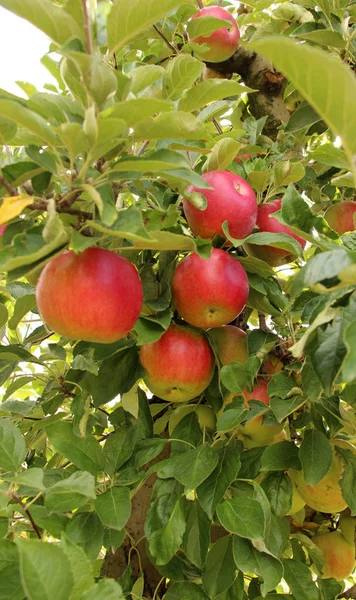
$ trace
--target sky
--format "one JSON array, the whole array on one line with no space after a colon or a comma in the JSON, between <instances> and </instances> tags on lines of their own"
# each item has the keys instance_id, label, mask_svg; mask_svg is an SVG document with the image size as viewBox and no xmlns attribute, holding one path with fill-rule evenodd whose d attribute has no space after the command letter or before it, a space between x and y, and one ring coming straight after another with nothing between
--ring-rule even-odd
<instances>
[{"instance_id":1,"label":"sky","mask_svg":"<svg viewBox=\"0 0 356 600\"><path fill-rule=\"evenodd\" d=\"M49 40L44 34L29 23L13 14L0 6L0 21L1 25L0 46L1 65L0 72L0 87L17 95L25 96L21 90L15 83L16 80L25 81L32 83L42 92L44 83L53 82L53 79L46 69L40 62L41 57L48 52L49 46Z\"/></svg>"}]
</instances>

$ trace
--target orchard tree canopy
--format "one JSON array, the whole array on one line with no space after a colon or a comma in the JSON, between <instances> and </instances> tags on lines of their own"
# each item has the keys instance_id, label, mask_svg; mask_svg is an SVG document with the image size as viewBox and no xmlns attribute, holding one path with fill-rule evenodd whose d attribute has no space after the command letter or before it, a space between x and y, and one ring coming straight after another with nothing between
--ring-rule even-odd
<instances>
[{"instance_id":1,"label":"orchard tree canopy","mask_svg":"<svg viewBox=\"0 0 356 600\"><path fill-rule=\"evenodd\" d=\"M53 77L41 92L30 82L19 82L20 97L0 89L0 261L1 283L0 308L0 600L289 600L327 600L356 597L352 575L355 563L356 481L356 135L356 4L351 0L252 0L248 2L187 0L0 0L0 5L30 22L49 37L49 51L41 61Z\"/></svg>"}]
</instances>

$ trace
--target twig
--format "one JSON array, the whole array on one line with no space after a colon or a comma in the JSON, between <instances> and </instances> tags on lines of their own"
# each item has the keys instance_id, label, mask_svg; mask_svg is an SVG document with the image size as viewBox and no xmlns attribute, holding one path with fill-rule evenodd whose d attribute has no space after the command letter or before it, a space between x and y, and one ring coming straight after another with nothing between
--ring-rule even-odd
<instances>
[{"instance_id":1,"label":"twig","mask_svg":"<svg viewBox=\"0 0 356 600\"><path fill-rule=\"evenodd\" d=\"M223 134L223 131L220 125L214 116L212 117L212 121L219 134Z\"/></svg>"},{"instance_id":2,"label":"twig","mask_svg":"<svg viewBox=\"0 0 356 600\"><path fill-rule=\"evenodd\" d=\"M57 205L57 212L60 213L75 215L83 219L89 220L93 218L91 213L79 210L80 209L74 209L66 206L62 207ZM34 202L26 207L32 210L47 211L48 208L46 202Z\"/></svg>"},{"instance_id":3,"label":"twig","mask_svg":"<svg viewBox=\"0 0 356 600\"><path fill-rule=\"evenodd\" d=\"M84 27L86 38L87 50L89 55L93 55L93 49L91 36L90 27L90 21L87 6L87 0L82 0L82 8L84 19Z\"/></svg>"},{"instance_id":4,"label":"twig","mask_svg":"<svg viewBox=\"0 0 356 600\"><path fill-rule=\"evenodd\" d=\"M28 518L36 534L39 539L43 539L42 538L40 531L33 518L29 510L29 509L24 506L20 497L15 493L12 493L12 498L17 501L24 511Z\"/></svg>"},{"instance_id":5,"label":"twig","mask_svg":"<svg viewBox=\"0 0 356 600\"><path fill-rule=\"evenodd\" d=\"M143 144L139 151L138 151L137 155L138 157L142 155L145 149L146 149L150 142L150 140L146 140Z\"/></svg>"},{"instance_id":6,"label":"twig","mask_svg":"<svg viewBox=\"0 0 356 600\"><path fill-rule=\"evenodd\" d=\"M356 584L350 588L339 594L337 598L348 599L356 599Z\"/></svg>"},{"instance_id":7,"label":"twig","mask_svg":"<svg viewBox=\"0 0 356 600\"><path fill-rule=\"evenodd\" d=\"M169 41L156 25L154 23L153 27L169 48L176 54L179 52L176 49Z\"/></svg>"},{"instance_id":8,"label":"twig","mask_svg":"<svg viewBox=\"0 0 356 600\"><path fill-rule=\"evenodd\" d=\"M202 0L197 0L197 2L199 9L202 9L204 7L203 2Z\"/></svg>"},{"instance_id":9,"label":"twig","mask_svg":"<svg viewBox=\"0 0 356 600\"><path fill-rule=\"evenodd\" d=\"M1 173L0 176L0 182L6 189L12 197L13 196L17 196L18 194L18 193L15 187L14 187L8 182L7 181Z\"/></svg>"},{"instance_id":10,"label":"twig","mask_svg":"<svg viewBox=\"0 0 356 600\"><path fill-rule=\"evenodd\" d=\"M259 319L259 326L262 331L268 332L270 331L268 327L266 322L266 318L264 314L263 313L259 313L258 315Z\"/></svg>"}]
</instances>

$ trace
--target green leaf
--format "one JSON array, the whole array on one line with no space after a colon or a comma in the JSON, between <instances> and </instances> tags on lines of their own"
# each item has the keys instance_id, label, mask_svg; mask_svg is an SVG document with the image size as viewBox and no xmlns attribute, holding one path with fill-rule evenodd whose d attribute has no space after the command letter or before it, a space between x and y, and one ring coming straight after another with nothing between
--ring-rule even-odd
<instances>
[{"instance_id":1,"label":"green leaf","mask_svg":"<svg viewBox=\"0 0 356 600\"><path fill-rule=\"evenodd\" d=\"M250 541L237 536L233 536L233 553L236 566L243 572L248 572L253 573L262 578L261 589L264 598L267 593L275 588L279 584L283 574L283 568L281 562L271 555L259 551L255 549Z\"/></svg>"},{"instance_id":2,"label":"green leaf","mask_svg":"<svg viewBox=\"0 0 356 600\"><path fill-rule=\"evenodd\" d=\"M332 450L329 442L325 435L320 430L305 430L304 437L299 452L300 459L303 469L303 476L305 481L308 485L315 486L323 479L331 467L333 456Z\"/></svg>"},{"instance_id":3,"label":"green leaf","mask_svg":"<svg viewBox=\"0 0 356 600\"><path fill-rule=\"evenodd\" d=\"M280 518L287 514L292 505L292 499L293 487L291 479L284 473L280 471L272 472L266 474L261 483L261 487L265 492L271 506L272 510L276 517Z\"/></svg>"},{"instance_id":4,"label":"green leaf","mask_svg":"<svg viewBox=\"0 0 356 600\"><path fill-rule=\"evenodd\" d=\"M303 102L291 115L285 129L285 131L293 133L300 130L310 126L320 121L322 119L309 104Z\"/></svg>"},{"instance_id":5,"label":"green leaf","mask_svg":"<svg viewBox=\"0 0 356 600\"><path fill-rule=\"evenodd\" d=\"M188 502L188 510L186 518L186 528L182 542L182 548L185 554L190 561L200 569L204 566L210 543L210 528L211 520L202 509L199 502L196 500L192 502Z\"/></svg>"},{"instance_id":6,"label":"green leaf","mask_svg":"<svg viewBox=\"0 0 356 600\"><path fill-rule=\"evenodd\" d=\"M240 459L241 445L238 441L232 440L230 443L219 450L219 461L216 467L205 481L200 484L196 491L198 496L199 502L210 519L212 519L217 506L222 499L227 489L236 478L241 465Z\"/></svg>"},{"instance_id":7,"label":"green leaf","mask_svg":"<svg viewBox=\"0 0 356 600\"><path fill-rule=\"evenodd\" d=\"M342 492L344 498L351 510L351 514L354 515L356 514L356 499L355 495L353 491L356 484L356 458L353 452L337 446L336 443L337 448L337 452L341 457L344 465L344 469L340 483L339 482Z\"/></svg>"},{"instance_id":8,"label":"green leaf","mask_svg":"<svg viewBox=\"0 0 356 600\"><path fill-rule=\"evenodd\" d=\"M243 421L248 412L244 405L244 399L240 397L233 400L231 404L228 404L223 413L218 418L216 427L218 431L230 431L238 425Z\"/></svg>"},{"instance_id":9,"label":"green leaf","mask_svg":"<svg viewBox=\"0 0 356 600\"><path fill-rule=\"evenodd\" d=\"M165 71L163 79L163 88L165 97L169 99L175 100L180 97L183 91L192 86L196 80L202 73L204 69L204 63L188 54L181 54L170 60Z\"/></svg>"},{"instance_id":10,"label":"green leaf","mask_svg":"<svg viewBox=\"0 0 356 600\"><path fill-rule=\"evenodd\" d=\"M105 467L105 471L111 476L129 459L133 452L137 439L137 430L132 424L124 424L108 437L105 443L104 449Z\"/></svg>"},{"instance_id":11,"label":"green leaf","mask_svg":"<svg viewBox=\"0 0 356 600\"><path fill-rule=\"evenodd\" d=\"M208 554L202 577L204 591L205 590L210 598L214 598L228 589L232 584L236 575L236 568L233 556L232 547L232 537L227 535L216 542L211 548Z\"/></svg>"},{"instance_id":12,"label":"green leaf","mask_svg":"<svg viewBox=\"0 0 356 600\"><path fill-rule=\"evenodd\" d=\"M129 127L133 127L140 121L156 114L163 112L170 111L172 108L172 103L166 100L155 98L144 98L132 98L128 100L117 103L112 107L105 111L105 116L109 114L109 118L102 119L102 123L108 120L110 122L112 117L118 118L124 122Z\"/></svg>"},{"instance_id":13,"label":"green leaf","mask_svg":"<svg viewBox=\"0 0 356 600\"><path fill-rule=\"evenodd\" d=\"M342 365L342 377L343 381L348 383L356 380L356 321L354 321L345 328L344 335L344 342L347 349L347 352Z\"/></svg>"},{"instance_id":14,"label":"green leaf","mask_svg":"<svg viewBox=\"0 0 356 600\"><path fill-rule=\"evenodd\" d=\"M95 476L104 468L104 457L102 449L96 439L90 434L85 438L80 438L74 435L71 423L61 422L57 422L46 427L46 431L50 442L54 447L56 451L63 455L67 459L74 463L77 467L90 473Z\"/></svg>"},{"instance_id":15,"label":"green leaf","mask_svg":"<svg viewBox=\"0 0 356 600\"><path fill-rule=\"evenodd\" d=\"M91 56L82 52L69 52L65 54L72 60L73 60L82 75L82 80L89 95L100 108L104 105L106 100L115 94L117 87L117 80L113 69L103 62L100 56L96 54Z\"/></svg>"},{"instance_id":16,"label":"green leaf","mask_svg":"<svg viewBox=\"0 0 356 600\"><path fill-rule=\"evenodd\" d=\"M309 156L311 159L324 164L342 169L349 170L349 164L345 152L340 148L335 147L333 144L329 143L320 146L315 150L309 153Z\"/></svg>"},{"instance_id":17,"label":"green leaf","mask_svg":"<svg viewBox=\"0 0 356 600\"><path fill-rule=\"evenodd\" d=\"M121 530L125 525L131 514L131 506L129 489L125 487L112 487L96 498L95 507L97 514L104 525L112 529Z\"/></svg>"},{"instance_id":18,"label":"green leaf","mask_svg":"<svg viewBox=\"0 0 356 600\"><path fill-rule=\"evenodd\" d=\"M84 505L90 499L96 499L95 488L95 480L91 473L79 471L74 473L68 478L53 485L46 494L45 501L46 508L53 512L67 512Z\"/></svg>"},{"instance_id":19,"label":"green leaf","mask_svg":"<svg viewBox=\"0 0 356 600\"><path fill-rule=\"evenodd\" d=\"M180 547L186 527L185 513L183 499L181 498L176 503L173 508L169 519L163 528L155 531L152 533L149 543L149 550L154 557L156 565L164 565L168 563Z\"/></svg>"},{"instance_id":20,"label":"green leaf","mask_svg":"<svg viewBox=\"0 0 356 600\"><path fill-rule=\"evenodd\" d=\"M247 498L239 497L223 501L217 508L217 513L220 521L224 528L233 533L252 540L262 540L264 536L265 526L265 517L262 507L258 501Z\"/></svg>"},{"instance_id":21,"label":"green leaf","mask_svg":"<svg viewBox=\"0 0 356 600\"><path fill-rule=\"evenodd\" d=\"M79 25L73 17L59 6L54 4L49 0L0 0L0 5L17 15L25 19L41 30L55 42L63 46L70 38L76 38L84 40L84 31Z\"/></svg>"},{"instance_id":22,"label":"green leaf","mask_svg":"<svg viewBox=\"0 0 356 600\"><path fill-rule=\"evenodd\" d=\"M306 402L306 397L299 395L294 395L288 398L273 397L270 403L270 407L275 417L280 424L286 417L294 412Z\"/></svg>"},{"instance_id":23,"label":"green leaf","mask_svg":"<svg viewBox=\"0 0 356 600\"><path fill-rule=\"evenodd\" d=\"M189 161L181 153L171 150L158 150L158 151L146 154L142 157L128 157L116 162L112 170L113 172L120 171L136 171L144 173L150 172L161 171L184 168L189 168Z\"/></svg>"},{"instance_id":24,"label":"green leaf","mask_svg":"<svg viewBox=\"0 0 356 600\"><path fill-rule=\"evenodd\" d=\"M287 185L298 181L304 177L305 173L304 166L300 163L292 163L289 161L283 161L275 164L273 171L273 175L275 184L277 188L287 186Z\"/></svg>"},{"instance_id":25,"label":"green leaf","mask_svg":"<svg viewBox=\"0 0 356 600\"><path fill-rule=\"evenodd\" d=\"M93 397L95 406L99 406L108 402L118 395L129 391L140 376L137 348L131 348L125 349L118 354L103 361L101 365L97 376L91 376L90 384L91 388L90 391Z\"/></svg>"},{"instance_id":26,"label":"green leaf","mask_svg":"<svg viewBox=\"0 0 356 600\"><path fill-rule=\"evenodd\" d=\"M104 530L103 526L96 513L90 512L84 513L76 513L69 522L66 528L66 533L72 542L83 548L90 560L95 560L103 544Z\"/></svg>"},{"instance_id":27,"label":"green leaf","mask_svg":"<svg viewBox=\"0 0 356 600\"><path fill-rule=\"evenodd\" d=\"M55 145L57 138L53 130L49 126L44 118L18 103L10 100L0 98L0 114L10 119L23 127L30 132L34 134L51 146Z\"/></svg>"},{"instance_id":28,"label":"green leaf","mask_svg":"<svg viewBox=\"0 0 356 600\"><path fill-rule=\"evenodd\" d=\"M134 137L136 141L143 140L163 140L172 139L177 140L181 139L188 140L207 140L211 137L201 122L193 115L187 112L177 111L167 113L163 113L155 117L151 117L142 121L135 126ZM1 111L1 101L0 99L0 113Z\"/></svg>"},{"instance_id":29,"label":"green leaf","mask_svg":"<svg viewBox=\"0 0 356 600\"><path fill-rule=\"evenodd\" d=\"M44 471L37 467L33 467L20 472L16 473L15 482L19 485L29 487L35 489L39 491L43 491L46 489L46 485L44 483Z\"/></svg>"},{"instance_id":30,"label":"green leaf","mask_svg":"<svg viewBox=\"0 0 356 600\"><path fill-rule=\"evenodd\" d=\"M244 366L237 362L234 362L229 365L223 366L220 371L220 375L223 385L231 392L238 394L242 392L245 387L247 382Z\"/></svg>"},{"instance_id":31,"label":"green leaf","mask_svg":"<svg viewBox=\"0 0 356 600\"><path fill-rule=\"evenodd\" d=\"M136 95L139 94L148 87L155 83L162 78L165 72L164 68L158 65L147 64L149 65L141 65L135 69L131 70L129 74L131 82L131 89L132 93ZM143 100L147 102L146 96Z\"/></svg>"},{"instance_id":32,"label":"green leaf","mask_svg":"<svg viewBox=\"0 0 356 600\"><path fill-rule=\"evenodd\" d=\"M345 48L346 42L343 38L341 34L336 31L333 31L329 29L320 29L318 30L312 31L305 33L295 33L293 37L298 37L307 41L327 46L331 46L337 48Z\"/></svg>"},{"instance_id":33,"label":"green leaf","mask_svg":"<svg viewBox=\"0 0 356 600\"><path fill-rule=\"evenodd\" d=\"M197 448L183 454L159 463L157 470L158 476L163 478L174 477L185 486L185 493L195 489L208 477L218 463L218 456L217 452L207 445L202 445Z\"/></svg>"},{"instance_id":34,"label":"green leaf","mask_svg":"<svg viewBox=\"0 0 356 600\"><path fill-rule=\"evenodd\" d=\"M101 579L95 586L86 592L81 596L80 600L125 600L125 596L119 583L112 579Z\"/></svg>"},{"instance_id":35,"label":"green leaf","mask_svg":"<svg viewBox=\"0 0 356 600\"><path fill-rule=\"evenodd\" d=\"M208 600L208 595L207 597L202 588L202 587L192 582L181 582L177 583L174 583L170 585L167 592L165 596L165 600L187 600L189 597L189 600Z\"/></svg>"},{"instance_id":36,"label":"green leaf","mask_svg":"<svg viewBox=\"0 0 356 600\"><path fill-rule=\"evenodd\" d=\"M308 566L296 560L290 559L283 560L284 574L284 578L289 586L295 600L304 600L308 597L308 600L320 600L320 596L319 591L312 577L312 572Z\"/></svg>"},{"instance_id":37,"label":"green leaf","mask_svg":"<svg viewBox=\"0 0 356 600\"><path fill-rule=\"evenodd\" d=\"M243 93L252 92L253 90L235 81L211 79L198 84L187 91L179 103L179 110L188 112L192 112L212 102L234 96L240 95Z\"/></svg>"},{"instance_id":38,"label":"green leaf","mask_svg":"<svg viewBox=\"0 0 356 600\"><path fill-rule=\"evenodd\" d=\"M301 470L301 465L298 448L294 443L286 441L282 441L268 446L264 451L262 457L262 462L261 471L284 471L291 468L298 470Z\"/></svg>"},{"instance_id":39,"label":"green leaf","mask_svg":"<svg viewBox=\"0 0 356 600\"><path fill-rule=\"evenodd\" d=\"M224 170L234 159L237 155L238 151L241 146L241 143L232 138L227 137L220 140L216 143L211 152L208 156L206 161L204 165L204 171Z\"/></svg>"},{"instance_id":40,"label":"green leaf","mask_svg":"<svg viewBox=\"0 0 356 600\"><path fill-rule=\"evenodd\" d=\"M24 594L21 584L20 576L18 551L15 544L7 540L0 540L0 575L1 579L0 594L0 600L23 600Z\"/></svg>"},{"instance_id":41,"label":"green leaf","mask_svg":"<svg viewBox=\"0 0 356 600\"><path fill-rule=\"evenodd\" d=\"M26 456L26 445L24 439L19 430L12 422L1 418L0 423L0 467L6 471L15 471L19 469Z\"/></svg>"},{"instance_id":42,"label":"green leaf","mask_svg":"<svg viewBox=\"0 0 356 600\"><path fill-rule=\"evenodd\" d=\"M36 298L34 294L29 294L17 299L15 305L13 314L11 318L8 323L9 328L14 330L16 328L23 317L34 308L36 307Z\"/></svg>"},{"instance_id":43,"label":"green leaf","mask_svg":"<svg viewBox=\"0 0 356 600\"><path fill-rule=\"evenodd\" d=\"M19 550L21 579L26 596L30 600L69 600L73 586L73 578L69 560L67 556L60 547L52 543L48 543L38 540L24 540L19 538L15 541Z\"/></svg>"},{"instance_id":44,"label":"green leaf","mask_svg":"<svg viewBox=\"0 0 356 600\"><path fill-rule=\"evenodd\" d=\"M302 248L300 244L293 238L287 234L283 233L276 234L272 233L264 232L252 234L245 240L248 244L261 245L265 245L283 249L289 251L294 255L299 256L302 254Z\"/></svg>"},{"instance_id":45,"label":"green leaf","mask_svg":"<svg viewBox=\"0 0 356 600\"><path fill-rule=\"evenodd\" d=\"M82 594L91 588L95 584L93 568L91 563L83 550L72 542L64 532L62 532L61 541L61 547L69 559L72 571L75 575L73 588L70 596L70 600L80 600Z\"/></svg>"},{"instance_id":46,"label":"green leaf","mask_svg":"<svg viewBox=\"0 0 356 600\"><path fill-rule=\"evenodd\" d=\"M183 0L147 0L144 4L139 0L116 0L112 7L107 19L108 39L108 45L111 52L115 52L118 48L127 46L131 39L135 37L137 34L146 29L183 3Z\"/></svg>"},{"instance_id":47,"label":"green leaf","mask_svg":"<svg viewBox=\"0 0 356 600\"><path fill-rule=\"evenodd\" d=\"M309 240L310 242L315 243L315 238L312 234L313 227L320 233L327 234L329 237L336 238L326 221L321 217L313 213L306 202L298 193L292 185L289 185L286 193L283 198L281 211L275 213L276 218L286 225L290 226L294 230L298 233L303 232L302 237Z\"/></svg>"},{"instance_id":48,"label":"green leaf","mask_svg":"<svg viewBox=\"0 0 356 600\"><path fill-rule=\"evenodd\" d=\"M356 153L356 139L354 133L356 129L356 115L353 109L353 104L356 93L356 80L350 68L338 58L328 53L306 44L299 44L290 38L281 36L258 40L249 44L252 49L270 59L276 68L286 76L303 95L312 107L318 112L335 134L340 136L353 170L353 157ZM342 111L340 111L340 97L346 98ZM302 65L308 65L308 69L303 68Z\"/></svg>"},{"instance_id":49,"label":"green leaf","mask_svg":"<svg viewBox=\"0 0 356 600\"><path fill-rule=\"evenodd\" d=\"M310 360L318 377L322 384L326 394L331 395L332 386L340 370L344 358L346 354L346 348L343 341L343 335L345 324L342 313L338 313L335 319L324 327L318 327L311 342L307 345L306 353Z\"/></svg>"}]
</instances>

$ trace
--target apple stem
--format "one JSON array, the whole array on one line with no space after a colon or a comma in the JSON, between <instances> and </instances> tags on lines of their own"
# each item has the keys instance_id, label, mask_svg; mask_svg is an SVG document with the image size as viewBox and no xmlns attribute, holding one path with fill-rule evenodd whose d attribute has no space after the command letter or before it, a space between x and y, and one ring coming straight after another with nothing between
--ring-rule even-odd
<instances>
[{"instance_id":1,"label":"apple stem","mask_svg":"<svg viewBox=\"0 0 356 600\"><path fill-rule=\"evenodd\" d=\"M203 1L201 0L197 0L197 2L199 9L200 9L204 8Z\"/></svg>"}]
</instances>

